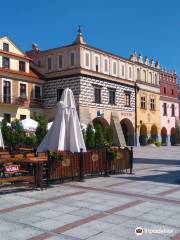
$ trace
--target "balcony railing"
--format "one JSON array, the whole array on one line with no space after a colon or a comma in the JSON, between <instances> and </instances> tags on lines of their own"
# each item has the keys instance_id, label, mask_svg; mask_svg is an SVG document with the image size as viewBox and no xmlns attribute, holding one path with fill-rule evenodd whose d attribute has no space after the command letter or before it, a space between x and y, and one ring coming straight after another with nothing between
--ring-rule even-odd
<instances>
[{"instance_id":1,"label":"balcony railing","mask_svg":"<svg viewBox=\"0 0 180 240\"><path fill-rule=\"evenodd\" d=\"M0 95L0 104L6 104L18 106L23 106L27 104L28 104L28 100L27 97L18 97L10 95Z\"/></svg>"},{"instance_id":2,"label":"balcony railing","mask_svg":"<svg viewBox=\"0 0 180 240\"><path fill-rule=\"evenodd\" d=\"M44 102L42 98L32 98L31 97L29 106L32 108L42 108L43 106L43 102Z\"/></svg>"},{"instance_id":3,"label":"balcony railing","mask_svg":"<svg viewBox=\"0 0 180 240\"><path fill-rule=\"evenodd\" d=\"M44 99L40 98L31 98L29 99L25 96L21 96L17 97L10 95L0 95L0 104L6 104L18 106L22 106L34 108L42 108L44 105Z\"/></svg>"}]
</instances>

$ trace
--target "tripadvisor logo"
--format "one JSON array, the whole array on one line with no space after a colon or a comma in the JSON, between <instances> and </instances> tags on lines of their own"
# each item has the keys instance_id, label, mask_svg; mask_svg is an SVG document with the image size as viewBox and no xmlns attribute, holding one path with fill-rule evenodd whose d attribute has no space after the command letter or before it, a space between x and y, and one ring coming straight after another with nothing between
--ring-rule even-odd
<instances>
[{"instance_id":1,"label":"tripadvisor logo","mask_svg":"<svg viewBox=\"0 0 180 240\"><path fill-rule=\"evenodd\" d=\"M143 235L143 228L139 227L138 226L135 230L136 235L140 235L138 236Z\"/></svg>"}]
</instances>

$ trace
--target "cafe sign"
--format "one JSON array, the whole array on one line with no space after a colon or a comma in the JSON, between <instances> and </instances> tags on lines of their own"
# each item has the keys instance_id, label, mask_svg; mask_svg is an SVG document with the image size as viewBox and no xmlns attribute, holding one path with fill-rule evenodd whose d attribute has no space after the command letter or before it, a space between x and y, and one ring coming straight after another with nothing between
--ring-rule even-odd
<instances>
[{"instance_id":1,"label":"cafe sign","mask_svg":"<svg viewBox=\"0 0 180 240\"><path fill-rule=\"evenodd\" d=\"M8 173L15 173L19 172L20 168L19 165L7 165L9 166L5 166L5 171Z\"/></svg>"}]
</instances>

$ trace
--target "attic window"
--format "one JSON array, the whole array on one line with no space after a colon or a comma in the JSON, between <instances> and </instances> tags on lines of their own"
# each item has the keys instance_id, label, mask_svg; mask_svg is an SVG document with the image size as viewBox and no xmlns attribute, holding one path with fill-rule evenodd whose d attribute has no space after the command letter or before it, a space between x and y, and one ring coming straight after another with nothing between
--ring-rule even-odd
<instances>
[{"instance_id":1,"label":"attic window","mask_svg":"<svg viewBox=\"0 0 180 240\"><path fill-rule=\"evenodd\" d=\"M9 44L7 43L3 43L3 51L9 52Z\"/></svg>"}]
</instances>

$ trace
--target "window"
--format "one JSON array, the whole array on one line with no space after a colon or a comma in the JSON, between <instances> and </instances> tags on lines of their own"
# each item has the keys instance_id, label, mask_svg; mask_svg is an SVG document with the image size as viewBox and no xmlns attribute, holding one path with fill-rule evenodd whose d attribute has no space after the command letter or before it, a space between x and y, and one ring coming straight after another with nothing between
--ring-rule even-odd
<instances>
[{"instance_id":1,"label":"window","mask_svg":"<svg viewBox=\"0 0 180 240\"><path fill-rule=\"evenodd\" d=\"M137 68L137 80L140 80L140 70L141 69Z\"/></svg>"},{"instance_id":2,"label":"window","mask_svg":"<svg viewBox=\"0 0 180 240\"><path fill-rule=\"evenodd\" d=\"M74 66L75 64L75 54L76 53L72 52L70 54L70 66Z\"/></svg>"},{"instance_id":3,"label":"window","mask_svg":"<svg viewBox=\"0 0 180 240\"><path fill-rule=\"evenodd\" d=\"M20 83L20 97L26 98L27 97L26 90L26 84Z\"/></svg>"},{"instance_id":4,"label":"window","mask_svg":"<svg viewBox=\"0 0 180 240\"><path fill-rule=\"evenodd\" d=\"M132 79L132 67L130 65L128 69L128 73L129 77L128 75L129 79Z\"/></svg>"},{"instance_id":5,"label":"window","mask_svg":"<svg viewBox=\"0 0 180 240\"><path fill-rule=\"evenodd\" d=\"M143 70L143 79L146 83L146 72L147 71Z\"/></svg>"},{"instance_id":6,"label":"window","mask_svg":"<svg viewBox=\"0 0 180 240\"><path fill-rule=\"evenodd\" d=\"M158 84L157 79L157 74L155 74L155 85L157 85Z\"/></svg>"},{"instance_id":7,"label":"window","mask_svg":"<svg viewBox=\"0 0 180 240\"><path fill-rule=\"evenodd\" d=\"M125 65L123 63L121 66L121 72L120 70L121 76L122 77L126 76L125 75Z\"/></svg>"},{"instance_id":8,"label":"window","mask_svg":"<svg viewBox=\"0 0 180 240\"><path fill-rule=\"evenodd\" d=\"M10 59L7 57L3 57L3 68L9 68L10 66Z\"/></svg>"},{"instance_id":9,"label":"window","mask_svg":"<svg viewBox=\"0 0 180 240\"><path fill-rule=\"evenodd\" d=\"M150 102L150 108L153 112L155 109L155 101L154 97L151 97Z\"/></svg>"},{"instance_id":10,"label":"window","mask_svg":"<svg viewBox=\"0 0 180 240\"><path fill-rule=\"evenodd\" d=\"M3 43L3 51L9 52L9 44L7 43Z\"/></svg>"},{"instance_id":11,"label":"window","mask_svg":"<svg viewBox=\"0 0 180 240\"><path fill-rule=\"evenodd\" d=\"M19 71L21 71L25 72L25 62L23 61L19 61Z\"/></svg>"},{"instance_id":12,"label":"window","mask_svg":"<svg viewBox=\"0 0 180 240\"><path fill-rule=\"evenodd\" d=\"M149 83L153 84L151 83L153 83L152 80L152 74L153 73L149 72Z\"/></svg>"},{"instance_id":13,"label":"window","mask_svg":"<svg viewBox=\"0 0 180 240\"><path fill-rule=\"evenodd\" d=\"M94 97L95 103L101 103L101 89L99 88L95 88L94 91Z\"/></svg>"},{"instance_id":14,"label":"window","mask_svg":"<svg viewBox=\"0 0 180 240\"><path fill-rule=\"evenodd\" d=\"M174 90L172 88L172 95L174 95Z\"/></svg>"},{"instance_id":15,"label":"window","mask_svg":"<svg viewBox=\"0 0 180 240\"><path fill-rule=\"evenodd\" d=\"M4 113L4 118L9 124L11 121L11 114L7 113Z\"/></svg>"},{"instance_id":16,"label":"window","mask_svg":"<svg viewBox=\"0 0 180 240\"><path fill-rule=\"evenodd\" d=\"M163 115L166 116L167 116L167 103L163 103Z\"/></svg>"},{"instance_id":17,"label":"window","mask_svg":"<svg viewBox=\"0 0 180 240\"><path fill-rule=\"evenodd\" d=\"M166 94L166 88L164 86L164 94Z\"/></svg>"},{"instance_id":18,"label":"window","mask_svg":"<svg viewBox=\"0 0 180 240\"><path fill-rule=\"evenodd\" d=\"M117 63L115 62L113 62L113 74L116 75L117 73Z\"/></svg>"},{"instance_id":19,"label":"window","mask_svg":"<svg viewBox=\"0 0 180 240\"><path fill-rule=\"evenodd\" d=\"M11 82L9 81L3 81L3 97L4 103L11 103Z\"/></svg>"},{"instance_id":20,"label":"window","mask_svg":"<svg viewBox=\"0 0 180 240\"><path fill-rule=\"evenodd\" d=\"M35 86L34 91L34 95L35 99L37 99L41 98L41 87L39 86Z\"/></svg>"},{"instance_id":21,"label":"window","mask_svg":"<svg viewBox=\"0 0 180 240\"><path fill-rule=\"evenodd\" d=\"M99 57L97 56L95 56L95 67L97 73L99 70Z\"/></svg>"},{"instance_id":22,"label":"window","mask_svg":"<svg viewBox=\"0 0 180 240\"><path fill-rule=\"evenodd\" d=\"M85 55L85 63L86 67L90 67L90 56L88 52L86 52ZM74 65L74 64L73 63L73 65Z\"/></svg>"},{"instance_id":23,"label":"window","mask_svg":"<svg viewBox=\"0 0 180 240\"><path fill-rule=\"evenodd\" d=\"M51 70L52 68L52 59L53 58L49 57L47 59L47 64L48 70Z\"/></svg>"},{"instance_id":24,"label":"window","mask_svg":"<svg viewBox=\"0 0 180 240\"><path fill-rule=\"evenodd\" d=\"M61 99L62 94L64 89L57 89L57 101L58 103Z\"/></svg>"},{"instance_id":25,"label":"window","mask_svg":"<svg viewBox=\"0 0 180 240\"><path fill-rule=\"evenodd\" d=\"M130 107L131 97L131 93L127 92L125 94L125 105L126 107Z\"/></svg>"},{"instance_id":26,"label":"window","mask_svg":"<svg viewBox=\"0 0 180 240\"><path fill-rule=\"evenodd\" d=\"M141 107L142 109L146 109L146 97L142 96L144 97L141 97Z\"/></svg>"},{"instance_id":27,"label":"window","mask_svg":"<svg viewBox=\"0 0 180 240\"><path fill-rule=\"evenodd\" d=\"M64 65L64 60L63 55L59 55L59 69L63 69Z\"/></svg>"},{"instance_id":28,"label":"window","mask_svg":"<svg viewBox=\"0 0 180 240\"><path fill-rule=\"evenodd\" d=\"M104 59L104 72L107 73L108 73L108 59Z\"/></svg>"},{"instance_id":29,"label":"window","mask_svg":"<svg viewBox=\"0 0 180 240\"><path fill-rule=\"evenodd\" d=\"M25 119L26 119L26 115L20 115L20 119L21 121Z\"/></svg>"},{"instance_id":30,"label":"window","mask_svg":"<svg viewBox=\"0 0 180 240\"><path fill-rule=\"evenodd\" d=\"M175 116L175 107L173 103L171 107L172 112L172 116Z\"/></svg>"},{"instance_id":31,"label":"window","mask_svg":"<svg viewBox=\"0 0 180 240\"><path fill-rule=\"evenodd\" d=\"M109 104L110 104L114 105L115 103L115 90L109 90Z\"/></svg>"}]
</instances>

